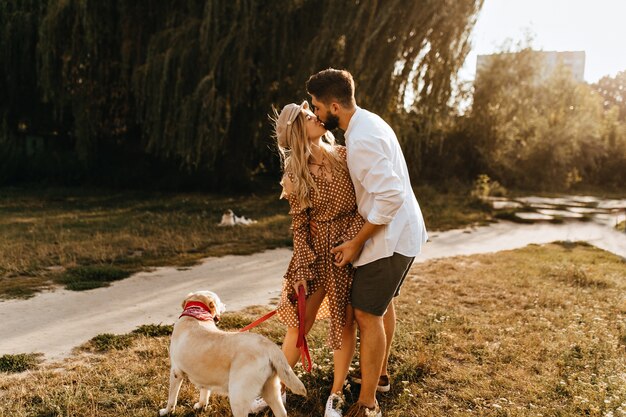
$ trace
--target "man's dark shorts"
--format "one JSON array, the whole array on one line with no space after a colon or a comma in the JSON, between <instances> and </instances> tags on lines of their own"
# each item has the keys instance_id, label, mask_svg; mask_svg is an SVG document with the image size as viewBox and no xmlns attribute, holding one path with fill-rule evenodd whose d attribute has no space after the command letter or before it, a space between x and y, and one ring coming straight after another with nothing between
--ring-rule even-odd
<instances>
[{"instance_id":1,"label":"man's dark shorts","mask_svg":"<svg viewBox=\"0 0 626 417\"><path fill-rule=\"evenodd\" d=\"M351 304L355 308L377 316L382 316L393 298L399 295L401 286L415 257L408 257L394 252L392 256L380 259L358 267L355 272L351 292Z\"/></svg>"}]
</instances>

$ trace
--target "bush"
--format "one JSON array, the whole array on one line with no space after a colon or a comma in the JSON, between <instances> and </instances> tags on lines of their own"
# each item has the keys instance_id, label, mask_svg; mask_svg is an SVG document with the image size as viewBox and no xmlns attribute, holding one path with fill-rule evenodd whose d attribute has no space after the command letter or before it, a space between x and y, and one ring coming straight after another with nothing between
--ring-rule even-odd
<instances>
[{"instance_id":1,"label":"bush","mask_svg":"<svg viewBox=\"0 0 626 417\"><path fill-rule=\"evenodd\" d=\"M485 174L480 174L474 182L474 186L470 193L471 198L475 200L483 200L491 196L498 197L502 197L507 194L507 190L500 184L496 181L492 181L490 177Z\"/></svg>"}]
</instances>

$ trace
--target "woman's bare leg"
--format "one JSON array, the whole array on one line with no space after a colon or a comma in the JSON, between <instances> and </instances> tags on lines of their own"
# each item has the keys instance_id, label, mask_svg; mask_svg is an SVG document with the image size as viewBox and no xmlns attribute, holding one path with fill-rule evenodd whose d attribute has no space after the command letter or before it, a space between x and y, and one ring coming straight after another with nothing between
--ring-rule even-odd
<instances>
[{"instance_id":1,"label":"woman's bare leg","mask_svg":"<svg viewBox=\"0 0 626 417\"><path fill-rule=\"evenodd\" d=\"M351 305L348 305L346 309L346 323L343 329L342 336L342 347L338 350L334 350L333 354L334 358L334 379L331 393L342 392L344 382L347 376L350 364L354 355L356 344L356 326L354 320L353 310Z\"/></svg>"},{"instance_id":2,"label":"woman's bare leg","mask_svg":"<svg viewBox=\"0 0 626 417\"><path fill-rule=\"evenodd\" d=\"M289 364L293 368L300 358L300 350L296 346L298 334L298 328L294 327L288 327L282 346L282 350ZM308 297L306 302L305 323L305 332L307 335L314 323L317 313L326 294L324 288L319 288L315 293Z\"/></svg>"}]
</instances>

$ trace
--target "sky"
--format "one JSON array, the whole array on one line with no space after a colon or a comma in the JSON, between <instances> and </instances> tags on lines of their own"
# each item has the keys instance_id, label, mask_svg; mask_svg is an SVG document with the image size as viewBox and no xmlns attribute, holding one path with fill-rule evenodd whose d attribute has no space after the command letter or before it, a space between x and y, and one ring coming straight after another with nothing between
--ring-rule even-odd
<instances>
[{"instance_id":1,"label":"sky","mask_svg":"<svg viewBox=\"0 0 626 417\"><path fill-rule=\"evenodd\" d=\"M500 51L507 38L512 40L514 44L525 39L529 33L533 39L531 44L533 48L548 51L585 51L586 57L584 77L586 82L593 83L606 75L615 76L617 72L626 70L626 0L485 0L473 32L471 36L472 48L459 75L462 80L473 80L475 75L476 59L477 54L488 54Z\"/></svg>"}]
</instances>

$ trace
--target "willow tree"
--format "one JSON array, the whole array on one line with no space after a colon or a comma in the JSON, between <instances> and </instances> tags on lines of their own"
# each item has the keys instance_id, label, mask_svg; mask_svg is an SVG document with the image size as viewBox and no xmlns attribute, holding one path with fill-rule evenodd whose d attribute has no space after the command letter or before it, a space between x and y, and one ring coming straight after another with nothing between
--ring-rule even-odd
<instances>
[{"instance_id":1,"label":"willow tree","mask_svg":"<svg viewBox=\"0 0 626 417\"><path fill-rule=\"evenodd\" d=\"M0 2L0 180L12 178L19 168L19 161L20 151L16 133L21 116L25 114L37 114L37 110L41 105L39 98L40 94L37 84L37 75L35 61L35 53L39 38L38 29L41 18L46 8L46 1L32 0L26 1L6 1Z\"/></svg>"},{"instance_id":2,"label":"willow tree","mask_svg":"<svg viewBox=\"0 0 626 417\"><path fill-rule=\"evenodd\" d=\"M331 66L349 69L356 77L358 103L388 117L408 105L418 117L429 121L444 110L451 93L451 82L468 52L468 35L483 0L347 1L278 0L270 2L246 0L188 0L173 2L155 2L147 0L47 0L39 26L40 39L33 62L37 62L36 85L42 86L39 100L52 105L59 120L70 120L78 154L89 168L104 146L114 146L121 150L136 149L166 161L175 161L180 168L204 176L208 184L228 186L249 182L250 173L260 166L276 169L276 159L272 153L267 115L272 107L307 98L303 85L311 73ZM23 9L33 8L34 3L6 0Z\"/></svg>"}]
</instances>

